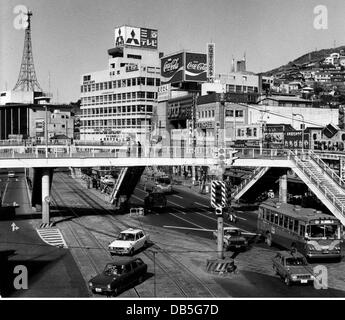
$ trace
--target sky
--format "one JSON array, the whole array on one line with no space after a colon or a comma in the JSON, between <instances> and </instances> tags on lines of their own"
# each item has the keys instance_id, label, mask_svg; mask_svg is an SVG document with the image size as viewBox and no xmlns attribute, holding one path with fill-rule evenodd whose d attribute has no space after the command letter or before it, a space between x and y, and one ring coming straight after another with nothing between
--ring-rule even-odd
<instances>
[{"instance_id":1,"label":"sky","mask_svg":"<svg viewBox=\"0 0 345 320\"><path fill-rule=\"evenodd\" d=\"M115 26L127 25L158 29L158 50L167 54L184 49L206 53L206 43L215 42L215 53L216 73L226 73L230 71L232 57L239 60L246 51L247 70L255 72L264 72L284 64L314 49L331 48L345 44L345 0L158 0L0 0L0 90L13 89L18 77L22 56L25 31L14 28L14 21L17 15L14 11L15 6L23 5L33 11L32 24L32 39L34 62L38 80L43 90L52 92L54 96L53 102L70 102L79 100L80 76L85 73L107 69L107 50L113 47ZM315 29L314 21L317 17L313 9L318 5L324 5L327 9L327 29Z\"/></svg>"}]
</instances>

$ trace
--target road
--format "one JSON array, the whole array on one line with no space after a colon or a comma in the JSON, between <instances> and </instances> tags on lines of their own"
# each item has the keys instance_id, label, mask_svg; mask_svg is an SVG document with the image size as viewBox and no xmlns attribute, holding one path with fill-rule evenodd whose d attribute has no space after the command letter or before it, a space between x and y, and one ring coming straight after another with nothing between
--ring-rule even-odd
<instances>
[{"instance_id":1,"label":"road","mask_svg":"<svg viewBox=\"0 0 345 320\"><path fill-rule=\"evenodd\" d=\"M16 169L16 177L12 178L8 178L7 171L0 172L0 190L3 195L3 205L0 209L0 255L9 251L15 252L13 256L9 257L7 262L3 261L0 265L0 293L2 297L17 297L21 298L34 297L84 297L89 295L80 272L69 250L56 248L45 244L39 237L36 231L36 227L40 225L41 219L41 215L32 211L30 204L23 170ZM15 290L13 283L15 277L14 268L19 265L26 266L28 273L28 289ZM5 215L8 211L15 213L10 219ZM20 206L15 208L11 207L15 200ZM12 229L13 222L18 229Z\"/></svg>"},{"instance_id":2,"label":"road","mask_svg":"<svg viewBox=\"0 0 345 320\"><path fill-rule=\"evenodd\" d=\"M258 243L254 242L251 246L248 251L235 255L231 252L227 252L226 256L234 257L240 271L237 277L231 277L231 279L219 278L219 282L230 296L239 297L320 297L345 296L345 277L341 271L344 270L345 262L337 263L321 262L328 268L329 276L329 287L333 286L327 290L317 290L310 286L298 286L288 287L273 273L271 260L275 252L282 249L278 247L268 247L263 243ZM159 213L154 213L145 217L147 223L161 227L172 226L184 228L200 228L201 230L212 229L217 229L217 219L212 208L209 208L210 200L205 197L183 189L178 186L173 194L167 196L169 206L166 211ZM238 227L247 232L256 232L257 216L256 211L236 211L236 214L239 218L236 224L224 220L224 226L233 226ZM138 185L132 198L133 205L143 205L143 199L146 193L143 189L142 185ZM208 239L212 239L211 232L178 229L174 229L178 232L192 236L192 235ZM213 247L216 249L216 242Z\"/></svg>"}]
</instances>

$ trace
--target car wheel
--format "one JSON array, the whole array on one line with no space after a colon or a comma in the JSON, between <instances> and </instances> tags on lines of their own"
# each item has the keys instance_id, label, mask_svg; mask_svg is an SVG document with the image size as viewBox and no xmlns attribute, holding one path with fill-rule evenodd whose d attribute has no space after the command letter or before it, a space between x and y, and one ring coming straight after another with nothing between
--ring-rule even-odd
<instances>
[{"instance_id":1,"label":"car wheel","mask_svg":"<svg viewBox=\"0 0 345 320\"><path fill-rule=\"evenodd\" d=\"M287 275L284 280L285 284L288 286L292 285L291 284L291 283L290 279Z\"/></svg>"},{"instance_id":2,"label":"car wheel","mask_svg":"<svg viewBox=\"0 0 345 320\"><path fill-rule=\"evenodd\" d=\"M270 248L272 245L272 236L269 232L266 236L266 243Z\"/></svg>"},{"instance_id":3,"label":"car wheel","mask_svg":"<svg viewBox=\"0 0 345 320\"><path fill-rule=\"evenodd\" d=\"M148 247L148 242L146 240L143 247L146 248Z\"/></svg>"}]
</instances>

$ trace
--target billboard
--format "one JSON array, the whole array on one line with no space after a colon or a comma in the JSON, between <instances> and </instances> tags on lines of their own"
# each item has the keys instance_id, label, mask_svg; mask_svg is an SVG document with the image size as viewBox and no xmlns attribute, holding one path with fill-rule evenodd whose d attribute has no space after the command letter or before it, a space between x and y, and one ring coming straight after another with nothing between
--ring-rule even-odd
<instances>
[{"instance_id":1,"label":"billboard","mask_svg":"<svg viewBox=\"0 0 345 320\"><path fill-rule=\"evenodd\" d=\"M182 82L184 78L184 53L183 52L161 58L161 85L165 84L172 83Z\"/></svg>"},{"instance_id":2,"label":"billboard","mask_svg":"<svg viewBox=\"0 0 345 320\"><path fill-rule=\"evenodd\" d=\"M170 84L166 84L158 87L158 97L157 95L158 102L166 101L170 99L171 97L171 86Z\"/></svg>"},{"instance_id":3,"label":"billboard","mask_svg":"<svg viewBox=\"0 0 345 320\"><path fill-rule=\"evenodd\" d=\"M128 46L145 48L152 49L158 49L158 30L145 28L126 26L123 26L115 28L115 47L119 47Z\"/></svg>"},{"instance_id":4,"label":"billboard","mask_svg":"<svg viewBox=\"0 0 345 320\"><path fill-rule=\"evenodd\" d=\"M213 43L208 43L207 46L207 78L211 80L215 78L215 44Z\"/></svg>"},{"instance_id":5,"label":"billboard","mask_svg":"<svg viewBox=\"0 0 345 320\"><path fill-rule=\"evenodd\" d=\"M303 131L300 130L296 131L286 131L284 134L284 147L288 149L301 149L302 147L302 132ZM309 134L305 133L304 134L303 139L304 149L309 149Z\"/></svg>"},{"instance_id":6,"label":"billboard","mask_svg":"<svg viewBox=\"0 0 345 320\"><path fill-rule=\"evenodd\" d=\"M184 81L188 81L205 82L207 81L207 58L206 54L194 53L190 53L186 52L185 55L185 74Z\"/></svg>"}]
</instances>

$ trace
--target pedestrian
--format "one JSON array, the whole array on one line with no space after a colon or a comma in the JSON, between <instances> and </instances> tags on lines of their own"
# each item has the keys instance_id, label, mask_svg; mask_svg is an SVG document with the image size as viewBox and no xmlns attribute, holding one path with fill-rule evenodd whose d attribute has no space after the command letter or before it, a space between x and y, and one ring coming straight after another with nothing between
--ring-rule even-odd
<instances>
[{"instance_id":1,"label":"pedestrian","mask_svg":"<svg viewBox=\"0 0 345 320\"><path fill-rule=\"evenodd\" d=\"M126 153L127 157L130 157L131 148L131 144L130 140L127 140L127 152Z\"/></svg>"},{"instance_id":2,"label":"pedestrian","mask_svg":"<svg viewBox=\"0 0 345 320\"><path fill-rule=\"evenodd\" d=\"M138 152L138 158L141 158L142 148L141 144L138 140L137 144Z\"/></svg>"}]
</instances>

